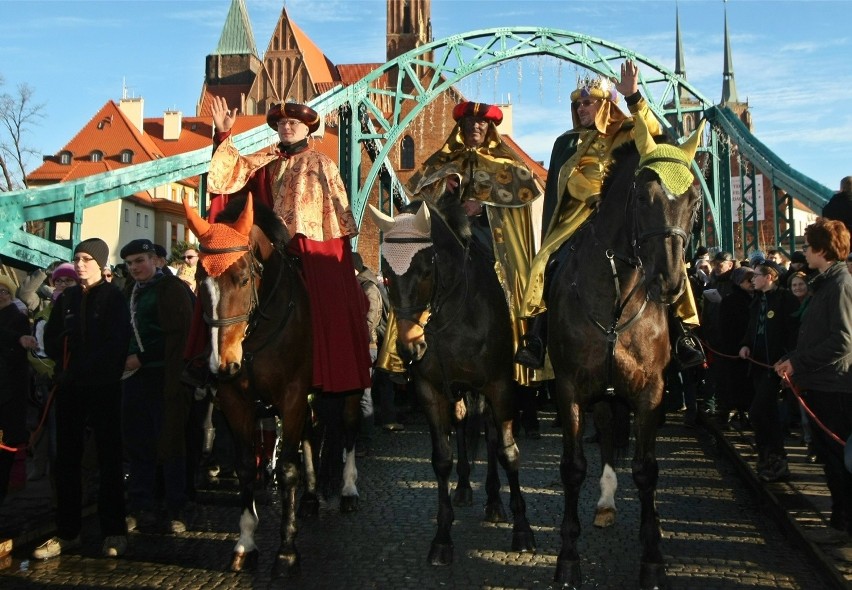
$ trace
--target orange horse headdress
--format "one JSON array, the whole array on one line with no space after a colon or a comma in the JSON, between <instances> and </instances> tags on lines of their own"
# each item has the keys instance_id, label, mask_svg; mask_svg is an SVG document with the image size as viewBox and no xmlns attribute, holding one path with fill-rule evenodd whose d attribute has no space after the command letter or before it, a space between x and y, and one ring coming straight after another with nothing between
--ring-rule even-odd
<instances>
[{"instance_id":1,"label":"orange horse headdress","mask_svg":"<svg viewBox=\"0 0 852 590\"><path fill-rule=\"evenodd\" d=\"M253 200L252 195L248 195L245 206L237 221L232 224L218 223L210 223L199 216L196 210L189 205L188 200L184 199L184 207L188 224L193 233L200 239L199 260L208 275L215 278L221 275L235 262L243 256L250 243L250 232L253 225Z\"/></svg>"}]
</instances>

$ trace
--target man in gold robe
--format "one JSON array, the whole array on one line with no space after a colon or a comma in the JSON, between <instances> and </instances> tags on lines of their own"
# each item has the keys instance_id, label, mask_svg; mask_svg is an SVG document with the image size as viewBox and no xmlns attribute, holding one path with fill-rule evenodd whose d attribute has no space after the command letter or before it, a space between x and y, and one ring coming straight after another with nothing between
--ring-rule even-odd
<instances>
[{"instance_id":1,"label":"man in gold robe","mask_svg":"<svg viewBox=\"0 0 852 590\"><path fill-rule=\"evenodd\" d=\"M553 147L546 186L542 224L543 236L542 245L533 261L530 276L521 306L521 316L530 318L529 329L515 358L516 362L532 368L544 367L545 363L546 325L545 280L549 267L556 263L553 255L589 218L596 210L603 182L614 151L623 144L633 140L634 118L641 117L651 136L661 134L661 127L638 90L638 66L628 59L621 67L621 80L614 83L606 78L584 79L571 95L571 109L574 128L557 138ZM698 325L698 318L691 292L687 291L676 304L676 327L680 333L676 350L679 362L684 368L702 363L705 358L682 323ZM618 93L624 95L631 116L627 116L618 106Z\"/></svg>"}]
</instances>

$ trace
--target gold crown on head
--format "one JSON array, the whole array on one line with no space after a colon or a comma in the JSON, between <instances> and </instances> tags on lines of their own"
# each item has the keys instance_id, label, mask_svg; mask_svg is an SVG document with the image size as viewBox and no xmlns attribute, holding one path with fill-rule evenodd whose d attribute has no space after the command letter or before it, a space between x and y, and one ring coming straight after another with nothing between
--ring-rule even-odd
<instances>
[{"instance_id":1,"label":"gold crown on head","mask_svg":"<svg viewBox=\"0 0 852 590\"><path fill-rule=\"evenodd\" d=\"M575 102L584 98L607 99L617 103L618 95L611 79L598 75L582 75L577 77L577 89L572 92L570 101Z\"/></svg>"}]
</instances>

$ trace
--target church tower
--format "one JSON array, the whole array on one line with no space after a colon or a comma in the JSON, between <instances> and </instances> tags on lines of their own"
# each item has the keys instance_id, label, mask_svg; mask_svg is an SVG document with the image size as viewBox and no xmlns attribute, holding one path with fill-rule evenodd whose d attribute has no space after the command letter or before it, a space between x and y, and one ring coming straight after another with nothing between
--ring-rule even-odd
<instances>
[{"instance_id":1,"label":"church tower","mask_svg":"<svg viewBox=\"0 0 852 590\"><path fill-rule=\"evenodd\" d=\"M679 11L676 7L676 52L674 73L680 76L685 80L687 79L685 59L680 28L679 15ZM696 127L701 113L691 112L682 114L682 128L678 128L678 124L675 116L671 115L669 121L672 125L682 137L688 137ZM685 88L680 88L678 95L681 107L693 107L698 104L698 100L691 95ZM674 99L666 106L670 108L674 106Z\"/></svg>"},{"instance_id":2,"label":"church tower","mask_svg":"<svg viewBox=\"0 0 852 590\"><path fill-rule=\"evenodd\" d=\"M216 50L211 54L207 56L206 65L205 84L210 86L251 84L261 67L261 62L257 54L253 33L244 0L232 0L230 8Z\"/></svg>"},{"instance_id":3,"label":"church tower","mask_svg":"<svg viewBox=\"0 0 852 590\"><path fill-rule=\"evenodd\" d=\"M727 14L727 9L725 9L724 30L724 62L722 96L720 106L730 108L739 118L750 132L752 129L752 118L748 106L748 102L740 102L737 93L728 25Z\"/></svg>"},{"instance_id":4,"label":"church tower","mask_svg":"<svg viewBox=\"0 0 852 590\"><path fill-rule=\"evenodd\" d=\"M387 0L387 50L386 57L389 61L411 50L424 45L432 41L431 14L431 0ZM389 75L391 84L396 85L396 71L391 71ZM425 71L418 67L418 74L422 77ZM431 54L426 57L431 60Z\"/></svg>"}]
</instances>

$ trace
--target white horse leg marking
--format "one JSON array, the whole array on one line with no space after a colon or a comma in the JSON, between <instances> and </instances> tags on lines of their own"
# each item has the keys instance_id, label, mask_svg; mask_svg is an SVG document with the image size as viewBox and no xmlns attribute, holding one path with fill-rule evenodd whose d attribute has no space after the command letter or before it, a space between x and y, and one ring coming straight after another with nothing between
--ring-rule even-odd
<instances>
[{"instance_id":1,"label":"white horse leg marking","mask_svg":"<svg viewBox=\"0 0 852 590\"><path fill-rule=\"evenodd\" d=\"M615 509L615 503L614 496L617 489L617 476L611 466L607 463L604 467L600 481L601 495L597 505L598 508L608 508Z\"/></svg>"},{"instance_id":2,"label":"white horse leg marking","mask_svg":"<svg viewBox=\"0 0 852 590\"><path fill-rule=\"evenodd\" d=\"M235 553L248 553L257 549L254 538L254 533L257 527L259 521L254 503L252 503L251 509L244 509L240 519L240 536L234 549Z\"/></svg>"},{"instance_id":3,"label":"white horse leg marking","mask_svg":"<svg viewBox=\"0 0 852 590\"><path fill-rule=\"evenodd\" d=\"M212 277L206 277L205 282L210 299L212 319L218 319L218 306L220 295L218 285ZM219 368L218 334L219 328L211 325L211 352L209 360L210 370L215 376L218 372Z\"/></svg>"},{"instance_id":4,"label":"white horse leg marking","mask_svg":"<svg viewBox=\"0 0 852 590\"><path fill-rule=\"evenodd\" d=\"M343 476L342 497L358 497L358 493L356 485L358 475L355 458L355 452L354 448L350 451L344 450L344 456L345 463Z\"/></svg>"}]
</instances>

